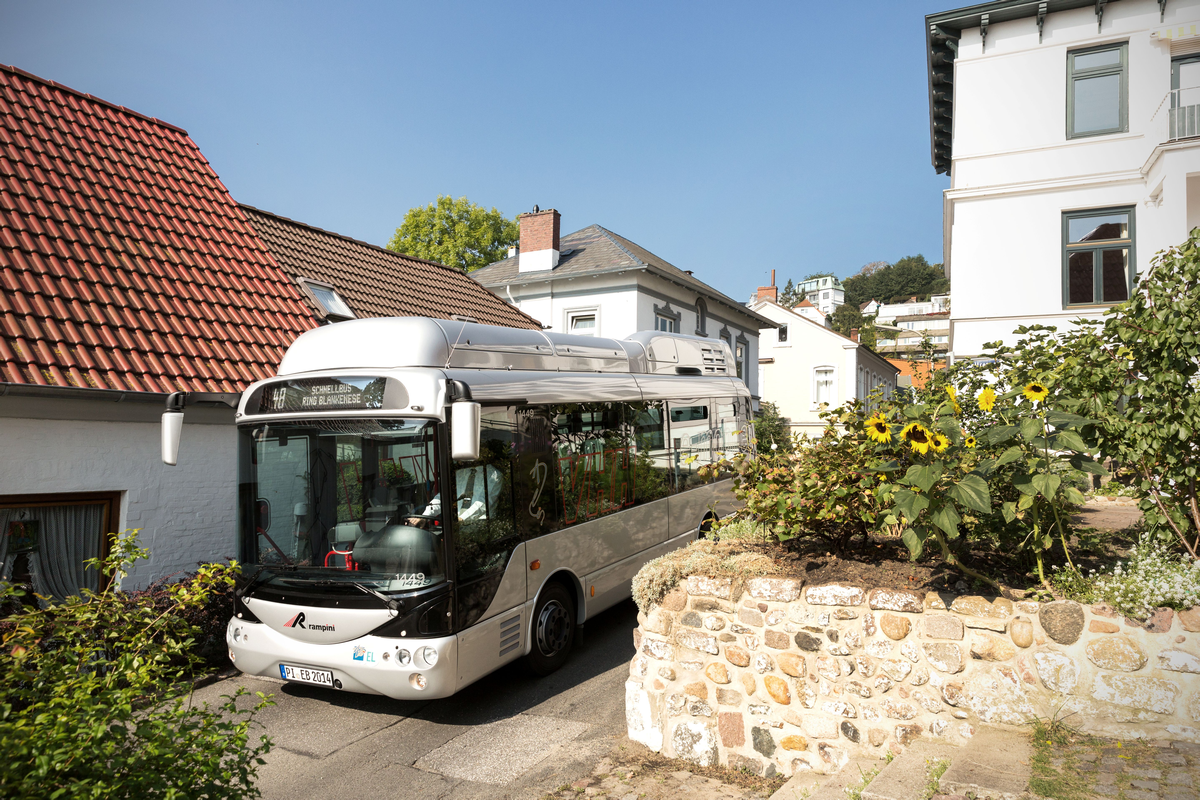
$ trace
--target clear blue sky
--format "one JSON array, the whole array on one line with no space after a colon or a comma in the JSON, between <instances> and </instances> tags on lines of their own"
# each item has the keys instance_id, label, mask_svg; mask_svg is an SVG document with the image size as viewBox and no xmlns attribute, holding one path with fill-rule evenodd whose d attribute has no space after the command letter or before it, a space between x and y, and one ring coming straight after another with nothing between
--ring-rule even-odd
<instances>
[{"instance_id":1,"label":"clear blue sky","mask_svg":"<svg viewBox=\"0 0 1200 800\"><path fill-rule=\"evenodd\" d=\"M744 299L777 268L779 283L821 270L848 277L865 263L922 253L932 262L941 262L941 197L948 182L931 168L922 15L956 4L899 1L754 3L132 2L61 2L0 0L0 61L188 129L236 200L376 244L386 244L408 208L450 193L513 216L536 205L560 209L564 233L597 223L624 235L735 298Z\"/></svg>"}]
</instances>

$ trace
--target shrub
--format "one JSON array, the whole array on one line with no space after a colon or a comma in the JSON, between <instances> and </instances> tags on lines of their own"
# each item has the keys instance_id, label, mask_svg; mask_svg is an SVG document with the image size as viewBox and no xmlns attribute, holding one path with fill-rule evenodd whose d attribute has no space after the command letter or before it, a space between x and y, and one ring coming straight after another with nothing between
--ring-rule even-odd
<instances>
[{"instance_id":1,"label":"shrub","mask_svg":"<svg viewBox=\"0 0 1200 800\"><path fill-rule=\"evenodd\" d=\"M1171 532L1164 536L1152 530L1143 533L1127 561L1119 562L1108 571L1091 570L1085 575L1069 568L1057 571L1053 583L1062 593L1082 602L1106 602L1126 616L1137 619L1145 619L1159 606L1184 609L1200 604L1200 561L1173 551L1171 547Z\"/></svg>"},{"instance_id":2,"label":"shrub","mask_svg":"<svg viewBox=\"0 0 1200 800\"><path fill-rule=\"evenodd\" d=\"M770 574L776 569L774 560L760 554L741 552L719 543L701 539L684 548L673 551L646 563L635 576L632 583L632 595L640 611L646 613L687 576L698 575L739 579Z\"/></svg>"},{"instance_id":3,"label":"shrub","mask_svg":"<svg viewBox=\"0 0 1200 800\"><path fill-rule=\"evenodd\" d=\"M159 613L173 613L193 628L194 647L192 653L199 660L195 663L211 670L229 666L225 636L225 630L234 612L234 589L232 583L219 582L215 584L200 570L180 576L173 575L160 579L144 589L116 595L116 601L132 605L148 605ZM174 597L181 591L197 593L203 598L201 602L180 606ZM188 664L188 655L180 654L174 661L181 666Z\"/></svg>"},{"instance_id":4,"label":"shrub","mask_svg":"<svg viewBox=\"0 0 1200 800\"><path fill-rule=\"evenodd\" d=\"M261 694L246 708L243 688L216 707L191 705L189 676L198 659L194 652L197 629L191 622L217 593L230 589L236 565L205 565L191 579L131 595L109 588L38 608L27 606L7 620L0 648L0 796L7 798L238 798L259 796L253 780L271 741L265 736L252 740L253 716L270 701ZM127 575L129 565L148 554L136 544L136 532L120 537L106 561L89 563L109 577ZM20 600L22 593L11 585L0 585L0 601Z\"/></svg>"}]
</instances>

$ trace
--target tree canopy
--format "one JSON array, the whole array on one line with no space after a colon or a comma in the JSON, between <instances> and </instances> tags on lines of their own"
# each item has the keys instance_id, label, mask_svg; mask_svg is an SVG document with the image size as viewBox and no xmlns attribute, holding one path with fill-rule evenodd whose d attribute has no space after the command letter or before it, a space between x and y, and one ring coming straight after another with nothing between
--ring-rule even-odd
<instances>
[{"instance_id":1,"label":"tree canopy","mask_svg":"<svg viewBox=\"0 0 1200 800\"><path fill-rule=\"evenodd\" d=\"M874 262L865 266L856 274L843 281L846 303L857 307L875 298L882 303L901 302L913 296L924 299L934 294L942 294L949 291L950 285L943 272L940 264L930 265L923 255L905 257L892 264Z\"/></svg>"},{"instance_id":2,"label":"tree canopy","mask_svg":"<svg viewBox=\"0 0 1200 800\"><path fill-rule=\"evenodd\" d=\"M519 226L516 221L507 219L494 207L489 210L470 202L465 196L455 199L447 195L439 195L436 202L412 208L406 213L401 225L387 245L390 250L456 267L464 271L469 272L504 258L508 248L519 242Z\"/></svg>"},{"instance_id":3,"label":"tree canopy","mask_svg":"<svg viewBox=\"0 0 1200 800\"><path fill-rule=\"evenodd\" d=\"M852 330L859 329L859 341L868 347L874 347L876 343L876 333L873 321L865 318L860 312L857 305L847 303L837 307L831 316L830 324L833 330L846 336L851 336Z\"/></svg>"}]
</instances>

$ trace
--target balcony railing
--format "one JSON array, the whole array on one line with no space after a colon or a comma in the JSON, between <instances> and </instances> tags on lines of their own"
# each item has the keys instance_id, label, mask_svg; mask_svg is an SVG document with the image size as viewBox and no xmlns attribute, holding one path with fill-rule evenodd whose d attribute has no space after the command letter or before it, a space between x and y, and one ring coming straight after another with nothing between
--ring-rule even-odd
<instances>
[{"instance_id":1,"label":"balcony railing","mask_svg":"<svg viewBox=\"0 0 1200 800\"><path fill-rule=\"evenodd\" d=\"M1152 117L1152 121L1162 141L1175 141L1200 136L1200 86L1193 86L1169 91Z\"/></svg>"}]
</instances>

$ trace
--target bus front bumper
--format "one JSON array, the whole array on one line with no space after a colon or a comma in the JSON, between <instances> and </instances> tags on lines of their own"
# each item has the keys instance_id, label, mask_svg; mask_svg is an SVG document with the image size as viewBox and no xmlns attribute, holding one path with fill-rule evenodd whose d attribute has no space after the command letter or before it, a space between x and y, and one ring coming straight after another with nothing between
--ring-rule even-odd
<instances>
[{"instance_id":1,"label":"bus front bumper","mask_svg":"<svg viewBox=\"0 0 1200 800\"><path fill-rule=\"evenodd\" d=\"M332 673L335 690L382 695L397 699L435 699L451 696L457 688L457 636L427 639L389 638L367 635L348 642L333 644L315 644L296 641L277 632L267 625L233 618L227 626L226 641L232 663L245 674L286 679L282 671L285 666ZM436 663L431 667L419 652L430 647L437 653Z\"/></svg>"}]
</instances>

